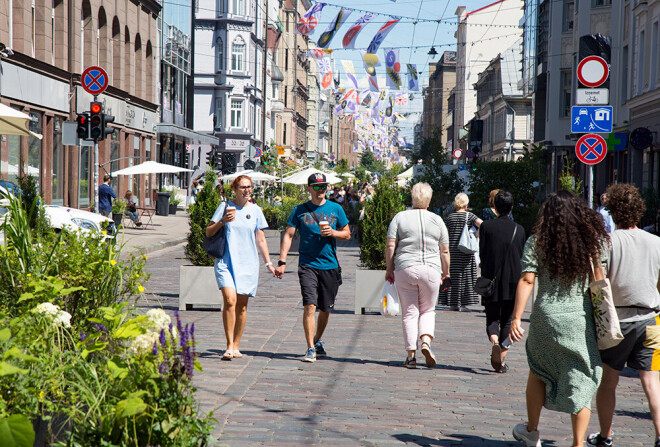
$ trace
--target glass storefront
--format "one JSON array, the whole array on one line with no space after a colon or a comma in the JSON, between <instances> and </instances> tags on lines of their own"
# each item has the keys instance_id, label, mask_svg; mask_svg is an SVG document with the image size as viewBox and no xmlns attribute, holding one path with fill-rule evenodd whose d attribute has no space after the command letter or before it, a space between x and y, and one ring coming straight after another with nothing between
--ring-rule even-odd
<instances>
[{"instance_id":1,"label":"glass storefront","mask_svg":"<svg viewBox=\"0 0 660 447\"><path fill-rule=\"evenodd\" d=\"M19 167L21 163L21 154L20 147L21 141L19 136L15 135L7 135L8 151L8 176L7 180L15 184L17 183L17 179L19 176Z\"/></svg>"},{"instance_id":2,"label":"glass storefront","mask_svg":"<svg viewBox=\"0 0 660 447\"><path fill-rule=\"evenodd\" d=\"M134 166L138 165L142 162L140 158L140 137L135 135L134 139L133 156L134 156L133 161ZM140 188L139 175L133 175L132 178L132 191L134 196L139 197L140 195Z\"/></svg>"},{"instance_id":3,"label":"glass storefront","mask_svg":"<svg viewBox=\"0 0 660 447\"><path fill-rule=\"evenodd\" d=\"M41 155L42 141L35 137L29 136L28 139L28 161L27 174L35 177L38 183L40 183L40 171L42 158ZM29 125L30 132L31 131L38 134L42 134L43 116L41 112L31 111L29 114L31 119Z\"/></svg>"},{"instance_id":4,"label":"glass storefront","mask_svg":"<svg viewBox=\"0 0 660 447\"><path fill-rule=\"evenodd\" d=\"M111 134L111 139L110 143L111 147L110 156L110 173L114 172L119 170L119 163L120 151L119 134L120 132L117 131ZM114 191L117 192L118 190L118 177L113 177L110 184ZM99 173L100 178L105 172L103 174ZM99 180L102 181L102 179Z\"/></svg>"},{"instance_id":5,"label":"glass storefront","mask_svg":"<svg viewBox=\"0 0 660 447\"><path fill-rule=\"evenodd\" d=\"M80 146L79 171L78 205L80 207L88 207L90 204L90 147L86 146Z\"/></svg>"},{"instance_id":6,"label":"glass storefront","mask_svg":"<svg viewBox=\"0 0 660 447\"><path fill-rule=\"evenodd\" d=\"M62 118L54 118L53 143L53 153L52 186L52 203L60 206L64 204L64 152L62 144Z\"/></svg>"}]
</instances>

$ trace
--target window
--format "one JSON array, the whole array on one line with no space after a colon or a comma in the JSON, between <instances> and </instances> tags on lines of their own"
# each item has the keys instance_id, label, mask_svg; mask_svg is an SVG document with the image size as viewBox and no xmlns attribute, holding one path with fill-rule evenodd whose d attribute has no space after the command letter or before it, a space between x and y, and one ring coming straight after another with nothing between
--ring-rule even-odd
<instances>
[{"instance_id":1,"label":"window","mask_svg":"<svg viewBox=\"0 0 660 447\"><path fill-rule=\"evenodd\" d=\"M79 163L79 173L78 196L78 207L84 207L89 206L90 202L90 153L88 146L81 146L79 152L80 156Z\"/></svg>"},{"instance_id":2,"label":"window","mask_svg":"<svg viewBox=\"0 0 660 447\"><path fill-rule=\"evenodd\" d=\"M629 50L628 46L623 46L622 57L621 82L621 102L622 104L626 102L628 98L628 81L629 59Z\"/></svg>"},{"instance_id":3,"label":"window","mask_svg":"<svg viewBox=\"0 0 660 447\"><path fill-rule=\"evenodd\" d=\"M659 44L660 46L659 33L659 22L654 22L652 29L651 54L650 67L650 90L656 89L658 74L659 56L658 52L660 51Z\"/></svg>"},{"instance_id":4,"label":"window","mask_svg":"<svg viewBox=\"0 0 660 447\"><path fill-rule=\"evenodd\" d=\"M288 49L285 49L285 72L288 71L288 61L289 60L288 53Z\"/></svg>"},{"instance_id":5,"label":"window","mask_svg":"<svg viewBox=\"0 0 660 447\"><path fill-rule=\"evenodd\" d=\"M242 108L243 102L242 100L232 99L231 104L231 128L242 128Z\"/></svg>"},{"instance_id":6,"label":"window","mask_svg":"<svg viewBox=\"0 0 660 447\"><path fill-rule=\"evenodd\" d=\"M217 71L222 71L224 68L224 48L223 41L221 37L216 38L216 55L217 67Z\"/></svg>"},{"instance_id":7,"label":"window","mask_svg":"<svg viewBox=\"0 0 660 447\"><path fill-rule=\"evenodd\" d=\"M250 103L249 108L249 122L248 131L254 134L256 134L255 129L255 117L254 113L255 107L254 109L254 104Z\"/></svg>"},{"instance_id":8,"label":"window","mask_svg":"<svg viewBox=\"0 0 660 447\"><path fill-rule=\"evenodd\" d=\"M559 117L566 117L570 116L572 102L571 97L571 82L572 78L571 74L571 70L562 70L560 74L560 90L561 94L560 99L560 104Z\"/></svg>"},{"instance_id":9,"label":"window","mask_svg":"<svg viewBox=\"0 0 660 447\"><path fill-rule=\"evenodd\" d=\"M51 176L52 180L52 204L62 206L64 203L64 153L62 143L62 118L54 118L53 137L53 159Z\"/></svg>"},{"instance_id":10,"label":"window","mask_svg":"<svg viewBox=\"0 0 660 447\"><path fill-rule=\"evenodd\" d=\"M563 9L562 32L573 31L574 7L574 0L564 0Z\"/></svg>"},{"instance_id":11,"label":"window","mask_svg":"<svg viewBox=\"0 0 660 447\"><path fill-rule=\"evenodd\" d=\"M237 38L234 42L232 46L232 70L242 72L244 68L245 45L243 39Z\"/></svg>"},{"instance_id":12,"label":"window","mask_svg":"<svg viewBox=\"0 0 660 447\"><path fill-rule=\"evenodd\" d=\"M283 145L286 145L287 143L287 125L285 122L283 125Z\"/></svg>"},{"instance_id":13,"label":"window","mask_svg":"<svg viewBox=\"0 0 660 447\"><path fill-rule=\"evenodd\" d=\"M222 129L224 128L223 121L223 98L216 98L215 118L214 127L214 128L218 129Z\"/></svg>"},{"instance_id":14,"label":"window","mask_svg":"<svg viewBox=\"0 0 660 447\"><path fill-rule=\"evenodd\" d=\"M35 4L35 0L32 0L31 15L31 23L32 27L31 34L31 56L35 58L35 54L36 32L36 23Z\"/></svg>"},{"instance_id":15,"label":"window","mask_svg":"<svg viewBox=\"0 0 660 447\"><path fill-rule=\"evenodd\" d=\"M244 0L233 0L233 13L236 15L244 15L245 11L244 10Z\"/></svg>"},{"instance_id":16,"label":"window","mask_svg":"<svg viewBox=\"0 0 660 447\"><path fill-rule=\"evenodd\" d=\"M285 86L284 91L284 106L285 108L288 107L288 86Z\"/></svg>"},{"instance_id":17,"label":"window","mask_svg":"<svg viewBox=\"0 0 660 447\"><path fill-rule=\"evenodd\" d=\"M42 160L42 141L29 135L28 140L28 174L34 174L38 179L41 168ZM29 123L29 130L38 134L42 134L43 124L43 116L41 112L31 111L29 113L31 119Z\"/></svg>"},{"instance_id":18,"label":"window","mask_svg":"<svg viewBox=\"0 0 660 447\"><path fill-rule=\"evenodd\" d=\"M637 93L638 95L642 93L644 88L645 62L646 53L645 52L645 31L639 31L639 41L637 59Z\"/></svg>"},{"instance_id":19,"label":"window","mask_svg":"<svg viewBox=\"0 0 660 447\"><path fill-rule=\"evenodd\" d=\"M612 0L591 0L591 3L592 7L598 7L607 6L611 6Z\"/></svg>"}]
</instances>

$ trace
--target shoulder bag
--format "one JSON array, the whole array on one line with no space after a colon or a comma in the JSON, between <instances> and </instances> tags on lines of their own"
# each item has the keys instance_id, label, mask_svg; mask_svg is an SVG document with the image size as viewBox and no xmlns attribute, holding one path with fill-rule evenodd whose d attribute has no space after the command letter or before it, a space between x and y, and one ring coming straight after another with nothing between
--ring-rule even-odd
<instances>
[{"instance_id":1,"label":"shoulder bag","mask_svg":"<svg viewBox=\"0 0 660 447\"><path fill-rule=\"evenodd\" d=\"M466 210L465 215L466 215L464 227L458 244L458 249L462 252L468 254L473 254L479 252L479 246L475 236L470 232L467 224L468 222L468 213Z\"/></svg>"},{"instance_id":2,"label":"shoulder bag","mask_svg":"<svg viewBox=\"0 0 660 447\"><path fill-rule=\"evenodd\" d=\"M506 261L506 257L514 241L517 230L517 224L516 224L510 243L505 252L503 260L499 267L495 276L492 280L484 277L480 277L476 280L474 288L475 293L484 297L489 297L494 295L497 278L500 274Z\"/></svg>"},{"instance_id":3,"label":"shoulder bag","mask_svg":"<svg viewBox=\"0 0 660 447\"><path fill-rule=\"evenodd\" d=\"M610 282L608 278L602 277L600 268L596 274L592 260L590 261L593 280L590 284L590 293L593 309L598 345L598 350L604 350L618 345L624 338L621 331L618 315L613 300L613 296Z\"/></svg>"},{"instance_id":4,"label":"shoulder bag","mask_svg":"<svg viewBox=\"0 0 660 447\"><path fill-rule=\"evenodd\" d=\"M211 237L205 236L202 247L206 253L215 258L219 259L223 258L225 250L226 243L226 239L225 224ZM226 202L225 205L225 213L226 211Z\"/></svg>"},{"instance_id":5,"label":"shoulder bag","mask_svg":"<svg viewBox=\"0 0 660 447\"><path fill-rule=\"evenodd\" d=\"M343 284L343 279L341 265L340 267L336 249L336 242L334 238L331 238L330 243L334 254L337 261L338 266L337 270L338 284L341 285ZM312 211L307 202L305 201L304 206L306 210L312 217L320 228L320 222L316 214Z\"/></svg>"}]
</instances>

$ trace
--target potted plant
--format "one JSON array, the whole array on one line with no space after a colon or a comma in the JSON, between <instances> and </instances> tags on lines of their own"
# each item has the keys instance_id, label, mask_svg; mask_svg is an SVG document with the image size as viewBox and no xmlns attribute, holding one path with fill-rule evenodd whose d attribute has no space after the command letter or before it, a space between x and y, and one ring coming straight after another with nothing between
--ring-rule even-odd
<instances>
[{"instance_id":1,"label":"potted plant","mask_svg":"<svg viewBox=\"0 0 660 447\"><path fill-rule=\"evenodd\" d=\"M189 207L189 232L185 249L185 253L191 264L180 266L180 283L179 310L191 310L193 305L221 305L222 301L218 290L214 272L214 259L203 250L202 246L206 233L206 228L221 201L215 187L217 183L217 174L211 169L207 169L202 190L198 193L194 204Z\"/></svg>"},{"instance_id":2,"label":"potted plant","mask_svg":"<svg viewBox=\"0 0 660 447\"><path fill-rule=\"evenodd\" d=\"M385 251L388 227L394 216L406 208L392 176L384 176L376 187L373 198L365 203L363 220L359 222L361 238L360 253L361 268L356 269L355 313L364 313L366 308L380 307L380 295L384 284L386 263L385 258Z\"/></svg>"},{"instance_id":3,"label":"potted plant","mask_svg":"<svg viewBox=\"0 0 660 447\"><path fill-rule=\"evenodd\" d=\"M119 228L122 223L123 216L126 209L126 201L122 199L115 199L112 205L112 218L115 224L115 228Z\"/></svg>"},{"instance_id":4,"label":"potted plant","mask_svg":"<svg viewBox=\"0 0 660 447\"><path fill-rule=\"evenodd\" d=\"M179 204L181 203L181 199L178 198L174 192L172 192L169 199L169 214L172 215L176 214L177 209Z\"/></svg>"}]
</instances>

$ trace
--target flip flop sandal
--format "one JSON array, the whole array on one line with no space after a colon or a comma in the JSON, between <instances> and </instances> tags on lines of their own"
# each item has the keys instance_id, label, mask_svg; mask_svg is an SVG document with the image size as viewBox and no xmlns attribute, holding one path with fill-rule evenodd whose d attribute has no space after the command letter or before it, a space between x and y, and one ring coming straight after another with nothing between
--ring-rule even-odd
<instances>
[{"instance_id":1,"label":"flip flop sandal","mask_svg":"<svg viewBox=\"0 0 660 447\"><path fill-rule=\"evenodd\" d=\"M427 368L428 367L430 368L435 366L436 364L436 360L434 355L430 348L429 344L425 342L424 341L421 345L421 351L424 356L425 356Z\"/></svg>"},{"instance_id":2,"label":"flip flop sandal","mask_svg":"<svg viewBox=\"0 0 660 447\"><path fill-rule=\"evenodd\" d=\"M242 358L243 356L243 354L238 350L234 350L233 353L233 358Z\"/></svg>"},{"instance_id":3,"label":"flip flop sandal","mask_svg":"<svg viewBox=\"0 0 660 447\"><path fill-rule=\"evenodd\" d=\"M232 351L228 350L222 355L221 359L223 360L227 360L228 361L232 360L233 356L233 355Z\"/></svg>"}]
</instances>

